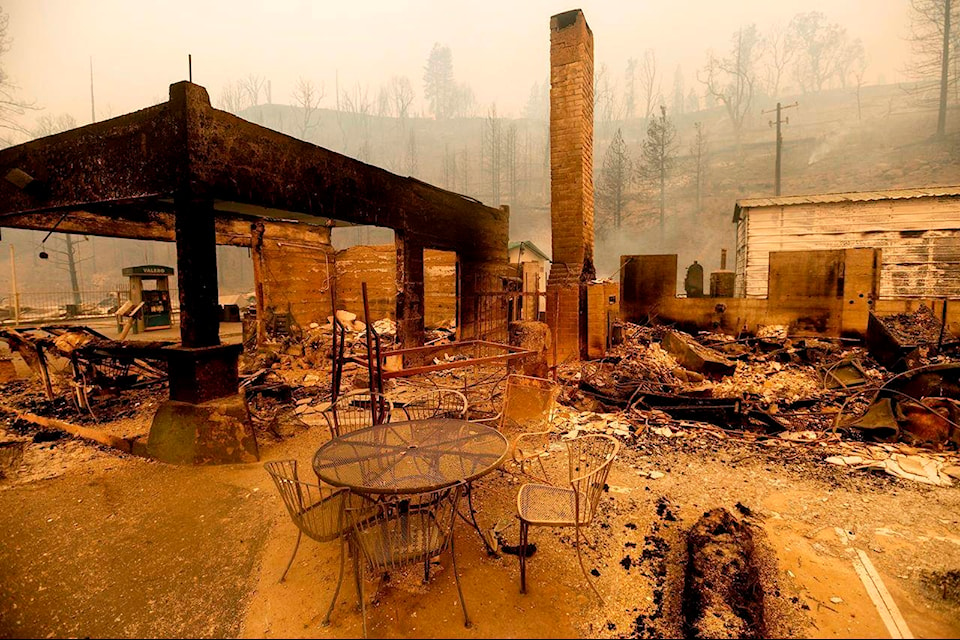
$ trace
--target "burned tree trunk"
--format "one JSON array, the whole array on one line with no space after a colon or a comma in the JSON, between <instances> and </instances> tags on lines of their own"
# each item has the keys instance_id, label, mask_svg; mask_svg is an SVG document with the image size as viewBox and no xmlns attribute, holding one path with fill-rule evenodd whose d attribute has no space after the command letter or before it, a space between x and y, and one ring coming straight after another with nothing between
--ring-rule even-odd
<instances>
[{"instance_id":1,"label":"burned tree trunk","mask_svg":"<svg viewBox=\"0 0 960 640\"><path fill-rule=\"evenodd\" d=\"M707 639L728 638L758 638L765 637L762 587L754 557L754 545L750 530L726 510L718 508L704 514L691 530L688 537L688 562L685 583L683 608L686 637Z\"/></svg>"}]
</instances>

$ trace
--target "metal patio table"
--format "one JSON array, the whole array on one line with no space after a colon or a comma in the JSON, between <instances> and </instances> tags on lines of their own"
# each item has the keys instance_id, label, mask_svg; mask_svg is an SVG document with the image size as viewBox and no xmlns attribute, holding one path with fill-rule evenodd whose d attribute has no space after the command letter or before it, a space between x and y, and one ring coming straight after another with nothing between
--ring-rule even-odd
<instances>
[{"instance_id":1,"label":"metal patio table","mask_svg":"<svg viewBox=\"0 0 960 640\"><path fill-rule=\"evenodd\" d=\"M332 439L320 447L313 458L314 471L321 481L334 486L348 488L355 493L367 495L397 495L422 493L439 490L464 481L467 485L467 495L472 523L488 551L493 552L477 524L471 496L470 483L500 466L510 450L507 438L494 428L462 420L443 418L432 419L391 422L357 430Z\"/></svg>"}]
</instances>

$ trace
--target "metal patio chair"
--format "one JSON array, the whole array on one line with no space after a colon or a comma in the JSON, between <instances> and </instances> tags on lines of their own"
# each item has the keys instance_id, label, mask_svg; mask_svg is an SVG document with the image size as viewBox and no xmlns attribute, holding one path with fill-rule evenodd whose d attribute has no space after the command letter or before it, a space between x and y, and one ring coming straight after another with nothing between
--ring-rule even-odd
<instances>
[{"instance_id":1,"label":"metal patio chair","mask_svg":"<svg viewBox=\"0 0 960 640\"><path fill-rule=\"evenodd\" d=\"M280 578L280 582L284 581L296 555L303 535L319 542L340 541L340 566L338 579L334 594L322 623L328 624L342 584L344 572L346 538L350 530L346 515L346 510L349 493L347 489L322 486L301 481L298 477L296 460L291 459L265 463L264 467L270 475L280 494L291 518L299 530L293 552L283 573Z\"/></svg>"},{"instance_id":2,"label":"metal patio chair","mask_svg":"<svg viewBox=\"0 0 960 640\"><path fill-rule=\"evenodd\" d=\"M465 490L462 483L449 488L427 493L388 496L384 498L364 517L352 517L352 542L354 546L354 566L363 622L363 634L367 637L367 629L363 591L363 568L381 574L409 565L423 563L425 584L429 579L430 559L449 549L453 565L453 570L466 628L471 625L464 600L458 572L454 541L454 525L459 501Z\"/></svg>"},{"instance_id":3,"label":"metal patio chair","mask_svg":"<svg viewBox=\"0 0 960 640\"><path fill-rule=\"evenodd\" d=\"M580 567L589 585L603 602L602 597L591 579L584 565L580 548L581 529L593 521L612 464L619 451L620 442L611 436L598 434L584 436L567 442L569 488L552 486L547 484L524 484L519 490L517 504L520 521L520 569L521 593L526 593L526 549L528 542L529 526L575 527L575 545Z\"/></svg>"},{"instance_id":4,"label":"metal patio chair","mask_svg":"<svg viewBox=\"0 0 960 640\"><path fill-rule=\"evenodd\" d=\"M541 457L549 442L550 428L554 418L560 386L550 380L546 379L515 374L507 376L503 399L503 406L499 414L493 417L474 421L483 424L494 425L511 439L510 457L519 466L521 474L551 484ZM542 477L534 476L527 471L527 465L535 461L539 466Z\"/></svg>"},{"instance_id":5,"label":"metal patio chair","mask_svg":"<svg viewBox=\"0 0 960 640\"><path fill-rule=\"evenodd\" d=\"M550 380L517 374L510 374L506 379L501 410L494 416L474 420L474 422L494 426L502 432L520 432L538 428L545 424L549 424L552 420L560 390L560 386Z\"/></svg>"},{"instance_id":6,"label":"metal patio chair","mask_svg":"<svg viewBox=\"0 0 960 640\"><path fill-rule=\"evenodd\" d=\"M434 418L442 418L463 419L466 415L468 406L466 396L457 390L445 388L437 388L418 395L406 403L402 410L409 420L418 420Z\"/></svg>"},{"instance_id":7,"label":"metal patio chair","mask_svg":"<svg viewBox=\"0 0 960 640\"><path fill-rule=\"evenodd\" d=\"M362 428L389 422L394 408L392 402L383 395L366 391L357 391L340 396L323 414L328 424L332 439Z\"/></svg>"}]
</instances>

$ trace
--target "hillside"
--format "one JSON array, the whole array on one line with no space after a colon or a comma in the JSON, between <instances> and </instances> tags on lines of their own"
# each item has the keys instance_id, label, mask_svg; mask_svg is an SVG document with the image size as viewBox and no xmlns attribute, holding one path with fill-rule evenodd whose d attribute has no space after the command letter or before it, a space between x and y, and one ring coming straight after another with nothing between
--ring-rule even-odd
<instances>
[{"instance_id":1,"label":"hillside","mask_svg":"<svg viewBox=\"0 0 960 640\"><path fill-rule=\"evenodd\" d=\"M273 104L251 107L239 114L247 119L403 175L409 175L476 198L490 205L511 205L511 238L531 240L546 250L550 249L548 127L546 120L475 117L438 121L422 118L397 118L322 109L312 113L305 137L303 109ZM914 98L897 85L863 87L859 117L854 89L784 97L783 104L800 103L785 113L791 119L783 129L783 194L817 193L960 184L960 107L949 113L947 141L931 141L936 112L918 106ZM598 276L615 276L621 253L678 253L681 270L696 258L708 272L719 267L720 248L735 249L732 209L737 198L774 194L774 130L767 124L772 115L760 113L776 104L770 99L755 99L738 146L722 107L667 116L674 120L678 132L677 154L667 187L664 243L659 243L656 196L642 185L633 184L625 222L620 230L597 229L596 263ZM81 289L100 291L116 287L123 266L155 262L174 264L173 245L98 238L79 244ZM44 245L52 260L37 259L43 233L4 229L3 238L16 246L21 292L69 291L69 280L57 250L63 247L56 234ZM595 123L595 175L616 130L621 129L630 154L637 159L646 129L645 119ZM225 294L250 290L253 276L246 250L221 247L220 285ZM696 122L701 122L707 139L702 210L697 213L690 144ZM334 238L339 246L389 241L391 234L368 229L338 231ZM9 258L6 251L0 258L0 296L10 291Z\"/></svg>"}]
</instances>

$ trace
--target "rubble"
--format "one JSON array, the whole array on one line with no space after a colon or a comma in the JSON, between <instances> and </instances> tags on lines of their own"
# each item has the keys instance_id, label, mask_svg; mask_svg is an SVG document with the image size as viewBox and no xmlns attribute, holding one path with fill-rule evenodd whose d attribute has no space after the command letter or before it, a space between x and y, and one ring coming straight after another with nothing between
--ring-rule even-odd
<instances>
[{"instance_id":1,"label":"rubble","mask_svg":"<svg viewBox=\"0 0 960 640\"><path fill-rule=\"evenodd\" d=\"M676 358L679 363L688 369L713 376L727 376L735 370L736 364L717 352L696 342L686 335L672 330L664 336L662 343L663 348Z\"/></svg>"}]
</instances>

